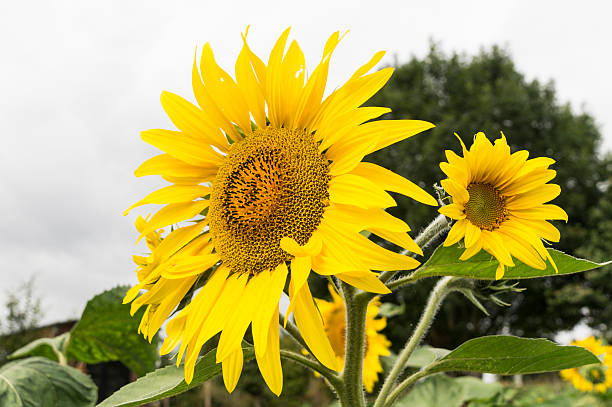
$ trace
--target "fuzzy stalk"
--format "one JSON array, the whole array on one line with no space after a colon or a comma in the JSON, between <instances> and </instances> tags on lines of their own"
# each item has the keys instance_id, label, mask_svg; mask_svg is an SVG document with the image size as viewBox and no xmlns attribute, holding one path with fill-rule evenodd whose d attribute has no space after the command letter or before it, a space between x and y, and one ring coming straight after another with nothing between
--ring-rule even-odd
<instances>
[{"instance_id":1,"label":"fuzzy stalk","mask_svg":"<svg viewBox=\"0 0 612 407\"><path fill-rule=\"evenodd\" d=\"M429 298L419 321L410 338L400 353L394 365L386 379L373 407L382 407L386 405L387 399L395 383L402 372L408 359L420 342L428 330L440 306L446 295L450 292L449 285L455 278L453 277L443 277L438 282L430 294Z\"/></svg>"},{"instance_id":2,"label":"fuzzy stalk","mask_svg":"<svg viewBox=\"0 0 612 407\"><path fill-rule=\"evenodd\" d=\"M365 334L366 312L369 299L355 295L358 290L345 283L341 283L342 292L346 306L346 343L344 363L344 368L341 376L342 382L342 387L338 392L340 403L342 407L365 407L365 396L362 379L364 353L365 349Z\"/></svg>"}]
</instances>

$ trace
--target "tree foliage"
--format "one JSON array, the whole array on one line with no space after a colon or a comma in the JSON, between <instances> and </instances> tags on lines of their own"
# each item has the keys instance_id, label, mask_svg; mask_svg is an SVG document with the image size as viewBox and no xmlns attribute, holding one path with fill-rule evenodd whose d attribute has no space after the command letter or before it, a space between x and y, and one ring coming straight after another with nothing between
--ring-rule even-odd
<instances>
[{"instance_id":1,"label":"tree foliage","mask_svg":"<svg viewBox=\"0 0 612 407\"><path fill-rule=\"evenodd\" d=\"M433 184L444 178L438 163L445 161L444 150L450 149L460 154L460 144L453 134L458 133L468 146L475 132L483 131L491 138L497 138L503 130L513 151L527 148L531 157L546 156L556 159L556 182L562 187L562 195L554 201L569 213L569 223L555 222L563 238L554 247L571 254L586 256L596 261L609 260L612 250L611 189L612 158L600 156L601 135L593 117L587 113L577 113L568 105L558 102L553 82L543 83L537 80L529 80L517 69L508 53L496 46L473 57L453 53L447 56L432 44L429 54L423 60L415 57L397 68L390 81L368 104L375 106L387 106L394 110L383 118L392 119L422 119L436 124L437 128L367 157L368 161L377 162L419 184L433 194ZM612 315L612 308L605 294L612 287L610 266L601 270L578 275L521 282L526 291L506 298L511 304L510 308L487 304L491 317L486 317L462 297L455 296L448 299L430 335L430 340L434 346L453 347L474 336L506 332L529 336L551 336L557 331L570 328L583 319L593 326L606 329ZM388 334L395 346L401 346L405 340L406 327L415 322L430 286L421 284L394 295L396 302L413 304L404 315L391 320ZM397 197L398 206L389 210L393 214L408 221L415 233L432 219L434 213L431 208L402 197Z\"/></svg>"}]
</instances>

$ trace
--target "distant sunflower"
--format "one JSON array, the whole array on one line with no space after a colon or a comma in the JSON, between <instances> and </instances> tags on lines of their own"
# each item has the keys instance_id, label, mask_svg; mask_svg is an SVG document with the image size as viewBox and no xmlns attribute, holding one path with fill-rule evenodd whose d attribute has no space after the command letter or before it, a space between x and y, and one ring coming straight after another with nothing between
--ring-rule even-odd
<instances>
[{"instance_id":1,"label":"distant sunflower","mask_svg":"<svg viewBox=\"0 0 612 407\"><path fill-rule=\"evenodd\" d=\"M496 273L496 279L502 278L506 267L514 266L512 255L535 269L545 269L547 258L556 271L556 266L542 242L541 238L558 243L560 237L559 231L546 220L555 219L568 220L566 212L558 206L546 203L557 197L561 191L559 185L546 183L555 177L556 171L547 168L555 161L546 157L528 159L529 151L522 150L511 154L504 134L492 144L483 133L479 132L475 137L472 147L469 151L460 139L463 151L463 158L446 149L447 162L443 162L439 165L448 178L441 181L442 188L451 195L453 203L439 208L439 212L457 221L453 226L444 242L444 246L450 246L463 238L466 249L460 258L465 261L483 249L500 261Z\"/></svg>"},{"instance_id":2,"label":"distant sunflower","mask_svg":"<svg viewBox=\"0 0 612 407\"><path fill-rule=\"evenodd\" d=\"M345 84L323 99L331 55L341 38L336 31L325 44L322 59L309 78L305 77L304 55L294 40L285 52L289 30L284 31L271 51L267 65L251 51L243 34L243 45L235 66L236 81L216 64L210 45L204 45L199 68L194 60L191 83L199 107L172 93L162 92L161 104L179 131L154 129L140 133L143 140L166 152L144 162L134 173L138 176L158 174L173 184L154 192L127 209L146 204L166 204L139 228L142 238L165 226L191 220L191 225L178 224L152 250L151 262L138 272L139 283L130 290L124 302L133 301L132 310L148 305L140 330L150 339L195 283L202 286L190 303L167 324L167 336L160 352L167 353L180 343L177 365L185 354L185 380L191 382L197 357L204 343L221 331L216 357L222 364L226 388L232 392L241 374L243 358L241 340L251 324L257 364L270 389L278 395L283 387L279 352L278 303L289 274L290 311L312 354L328 368L340 369L307 284L311 269L322 275L332 275L358 288L377 293L390 292L373 271L414 269L420 262L380 247L359 233L365 229L410 251L423 254L408 234L409 225L383 211L396 203L386 191L397 192L434 206L437 201L415 184L375 164L360 162L364 156L434 126L428 122L413 120L370 121L390 111L382 107L359 107L387 82L393 70L389 68L368 74L385 53L381 51L353 74ZM148 292L134 300L142 288Z\"/></svg>"},{"instance_id":3,"label":"distant sunflower","mask_svg":"<svg viewBox=\"0 0 612 407\"><path fill-rule=\"evenodd\" d=\"M366 316L366 339L365 344L366 348L363 367L363 380L364 386L367 392L372 392L374 388L374 384L378 381L378 374L383 371L379 358L390 354L390 349L391 343L384 335L380 333L386 326L386 317L377 318L380 306L380 301L377 296L368 306ZM345 304L342 298L337 293L331 285L328 287L333 301L331 302L320 299L315 299L317 305L322 314L325 330L340 366L344 363L345 350L346 322L346 313Z\"/></svg>"},{"instance_id":4,"label":"distant sunflower","mask_svg":"<svg viewBox=\"0 0 612 407\"><path fill-rule=\"evenodd\" d=\"M602 344L601 340L598 340L593 337L589 337L585 339L571 342L571 345L583 347L598 356L604 355L603 363L584 366L576 368L562 370L560 374L563 379L573 384L575 388L583 392L594 392L605 393L608 389L612 387L612 346L606 346Z\"/></svg>"}]
</instances>

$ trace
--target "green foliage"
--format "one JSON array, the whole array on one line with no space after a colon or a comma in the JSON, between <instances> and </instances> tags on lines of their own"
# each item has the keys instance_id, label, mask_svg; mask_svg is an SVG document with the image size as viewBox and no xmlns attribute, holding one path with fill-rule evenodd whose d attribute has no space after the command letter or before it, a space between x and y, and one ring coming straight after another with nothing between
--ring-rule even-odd
<instances>
[{"instance_id":1,"label":"green foliage","mask_svg":"<svg viewBox=\"0 0 612 407\"><path fill-rule=\"evenodd\" d=\"M420 368L429 365L447 355L451 352L447 349L428 347L430 346L424 346L416 349L410 356L407 361L405 365L408 367L416 367Z\"/></svg>"},{"instance_id":2,"label":"green foliage","mask_svg":"<svg viewBox=\"0 0 612 407\"><path fill-rule=\"evenodd\" d=\"M154 369L157 358L157 339L149 343L138 333L138 328L142 314L142 310L133 317L129 314L130 305L121 304L128 287L120 286L97 295L88 302L81 318L71 331L70 338L66 351L69 358L92 364L109 361L120 361L141 377Z\"/></svg>"},{"instance_id":3,"label":"green foliage","mask_svg":"<svg viewBox=\"0 0 612 407\"><path fill-rule=\"evenodd\" d=\"M123 387L108 398L98 405L98 407L125 407L138 406L153 401L162 399L182 393L222 373L221 364L216 364L216 349L213 349L197 361L192 382L188 385L184 379L184 374L183 367L169 366L162 368L156 370ZM254 358L254 351L251 347L243 348L244 356L244 363Z\"/></svg>"},{"instance_id":4,"label":"green foliage","mask_svg":"<svg viewBox=\"0 0 612 407\"><path fill-rule=\"evenodd\" d=\"M440 276L452 276L478 279L495 280L495 274L498 264L497 260L486 252L482 251L465 261L458 259L465 249L457 245L447 247L439 246L428 260L415 272L415 276L423 277ZM583 259L579 259L553 249L547 249L559 269L557 274L551 264L547 261L547 268L543 270L534 269L514 258L515 267L507 268L503 277L504 280L513 279L524 279L540 277L553 277L590 270L610 264L612 260L602 264Z\"/></svg>"},{"instance_id":5,"label":"green foliage","mask_svg":"<svg viewBox=\"0 0 612 407\"><path fill-rule=\"evenodd\" d=\"M65 360L64 354L66 345L70 337L70 333L67 332L59 336L52 338L40 338L31 342L9 355L9 359L15 359L33 356L40 356L57 362Z\"/></svg>"},{"instance_id":6,"label":"green foliage","mask_svg":"<svg viewBox=\"0 0 612 407\"><path fill-rule=\"evenodd\" d=\"M472 57L455 54L446 55L433 46L424 59L414 58L397 68L388 84L367 103L374 106L389 106L393 111L384 118L426 120L436 124L436 128L367 157L368 161L376 162L404 176L433 193L432 185L445 177L437 165L445 159L444 150L449 149L460 154L460 145L452 133L459 132L466 144L477 131L484 131L490 138L497 138L501 130L505 133L513 151L527 148L531 157L548 156L557 160L555 182L562 187L562 195L554 201L569 213L569 223L554 222L561 232L561 242L554 247L572 255L594 259L600 262L609 260L612 252L612 187L612 156L602 157L598 152L601 136L593 117L585 113L576 113L568 106L558 102L553 82L544 84L536 80L527 80L516 68L510 56L496 46ZM607 295L612 288L611 267L607 266L601 270L551 279L520 282L528 289L526 293L505 296L511 307L501 307L487 303L488 318L461 297L449 296L427 340L434 346L452 348L472 337L508 330L522 336L551 336L557 331L570 328L585 318L591 326L604 329L612 318L612 304ZM385 298L399 304L409 301L414 307L407 307L405 314L390 320L386 333L396 349L404 343L407 328L418 319L420 308L434 282L424 282ZM415 232L426 225L434 216L431 208L398 195L398 206L389 210L392 214L406 220Z\"/></svg>"},{"instance_id":7,"label":"green foliage","mask_svg":"<svg viewBox=\"0 0 612 407\"><path fill-rule=\"evenodd\" d=\"M41 357L32 357L8 363L0 368L0 405L9 407L82 407L93 406L97 398L96 386L89 377L74 368L56 363Z\"/></svg>"},{"instance_id":8,"label":"green foliage","mask_svg":"<svg viewBox=\"0 0 612 407\"><path fill-rule=\"evenodd\" d=\"M0 336L3 336L0 346L0 363L11 353L28 343L36 338L36 333L34 329L40 321L43 315L41 307L41 300L36 296L34 291L35 281L34 277L31 277L15 289L7 290L6 292L7 298L4 306L6 313L0 320Z\"/></svg>"},{"instance_id":9,"label":"green foliage","mask_svg":"<svg viewBox=\"0 0 612 407\"><path fill-rule=\"evenodd\" d=\"M439 374L428 378L414 386L413 390L405 397L399 400L396 404L399 407L459 407L464 406L467 401L492 398L502 390L503 386L496 383L484 383L478 379L471 377L463 377L455 379L449 377L443 374Z\"/></svg>"},{"instance_id":10,"label":"green foliage","mask_svg":"<svg viewBox=\"0 0 612 407\"><path fill-rule=\"evenodd\" d=\"M460 346L441 359L426 367L425 370L432 373L447 371L461 371L495 373L504 375L527 374L554 371L596 363L601 363L597 357L584 348L572 346L561 346L544 339L531 339L508 336L489 336L470 340Z\"/></svg>"}]
</instances>

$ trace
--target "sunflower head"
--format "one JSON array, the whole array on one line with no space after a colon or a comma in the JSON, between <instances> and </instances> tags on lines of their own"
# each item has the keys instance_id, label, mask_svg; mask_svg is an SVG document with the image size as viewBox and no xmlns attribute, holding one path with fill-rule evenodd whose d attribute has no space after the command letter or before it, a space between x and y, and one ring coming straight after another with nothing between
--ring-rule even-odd
<instances>
[{"instance_id":1,"label":"sunflower head","mask_svg":"<svg viewBox=\"0 0 612 407\"><path fill-rule=\"evenodd\" d=\"M416 259L387 250L359 233L365 230L415 253L423 254L408 234L410 227L384 210L396 203L387 190L400 193L427 204L437 206L436 200L415 184L375 164L360 162L366 155L432 127L431 123L415 120L373 120L390 111L383 107L360 107L390 79L392 67L369 73L385 54L381 51L354 72L346 83L324 97L331 56L341 38L338 32L332 34L323 48L321 59L308 78L304 56L296 41L288 42L289 30L284 31L275 44L266 63L251 51L244 33L242 49L236 61L234 78L217 64L210 46L204 45L199 65L195 59L191 76L196 105L170 92L162 92L161 103L177 130L154 129L141 132L142 140L164 151L137 167L136 176L159 175L172 184L149 194L126 210L145 204L165 205L152 216L136 223L141 236L146 238L152 255L136 258L138 283L128 293L124 301L132 303L132 311L146 307L141 326L142 333L150 339L196 284L200 287L189 304L176 313L167 325L167 334L160 352L166 354L178 347L177 364L184 360L186 382L191 382L200 348L210 339L221 332L216 354L228 392L234 390L242 370L242 340L249 327L252 333L257 364L269 388L278 395L282 388L278 330L280 296L288 283L290 302L287 317L292 313L310 352L327 368L340 370L335 345L330 344L307 282L310 272L337 278L360 289L382 294L390 291L378 278L378 271L413 269L420 264Z\"/></svg>"},{"instance_id":2,"label":"sunflower head","mask_svg":"<svg viewBox=\"0 0 612 407\"><path fill-rule=\"evenodd\" d=\"M595 364L569 369L565 369L560 372L561 377L572 384L575 388L583 392L592 392L605 393L608 389L612 387L612 346L603 345L602 341L593 337L589 337L582 340L572 341L570 345L583 347L598 356L604 355L602 364Z\"/></svg>"},{"instance_id":3,"label":"sunflower head","mask_svg":"<svg viewBox=\"0 0 612 407\"><path fill-rule=\"evenodd\" d=\"M547 203L559 195L561 189L558 185L549 183L556 175L555 171L548 168L555 161L546 157L528 159L529 153L523 150L511 153L504 134L492 144L482 131L475 136L473 145L468 150L461 140L463 158L448 149L446 155L448 161L440 164L442 171L449 177L440 182L452 199L452 203L439 209L440 213L456 220L443 245L449 246L463 239L466 250L460 258L466 260L483 249L495 257L499 263L496 275L497 280L503 276L505 268L514 266L513 256L536 269L545 269L547 259L556 270L556 266L541 240L559 242L560 232L547 220L562 219L567 221L567 215L562 208Z\"/></svg>"},{"instance_id":4,"label":"sunflower head","mask_svg":"<svg viewBox=\"0 0 612 407\"><path fill-rule=\"evenodd\" d=\"M373 301L369 303L366 313L366 338L365 345L366 349L364 358L363 371L363 378L364 386L368 392L372 392L375 384L378 380L378 374L383 371L380 361L380 356L389 356L391 343L387 339L384 334L380 333L386 326L386 317L377 318L381 304L378 296ZM331 302L320 299L316 299L317 305L322 315L326 333L328 337L340 364L344 363L346 334L346 313L345 304L341 296L337 293L335 288L330 284L328 288L332 298Z\"/></svg>"}]
</instances>

